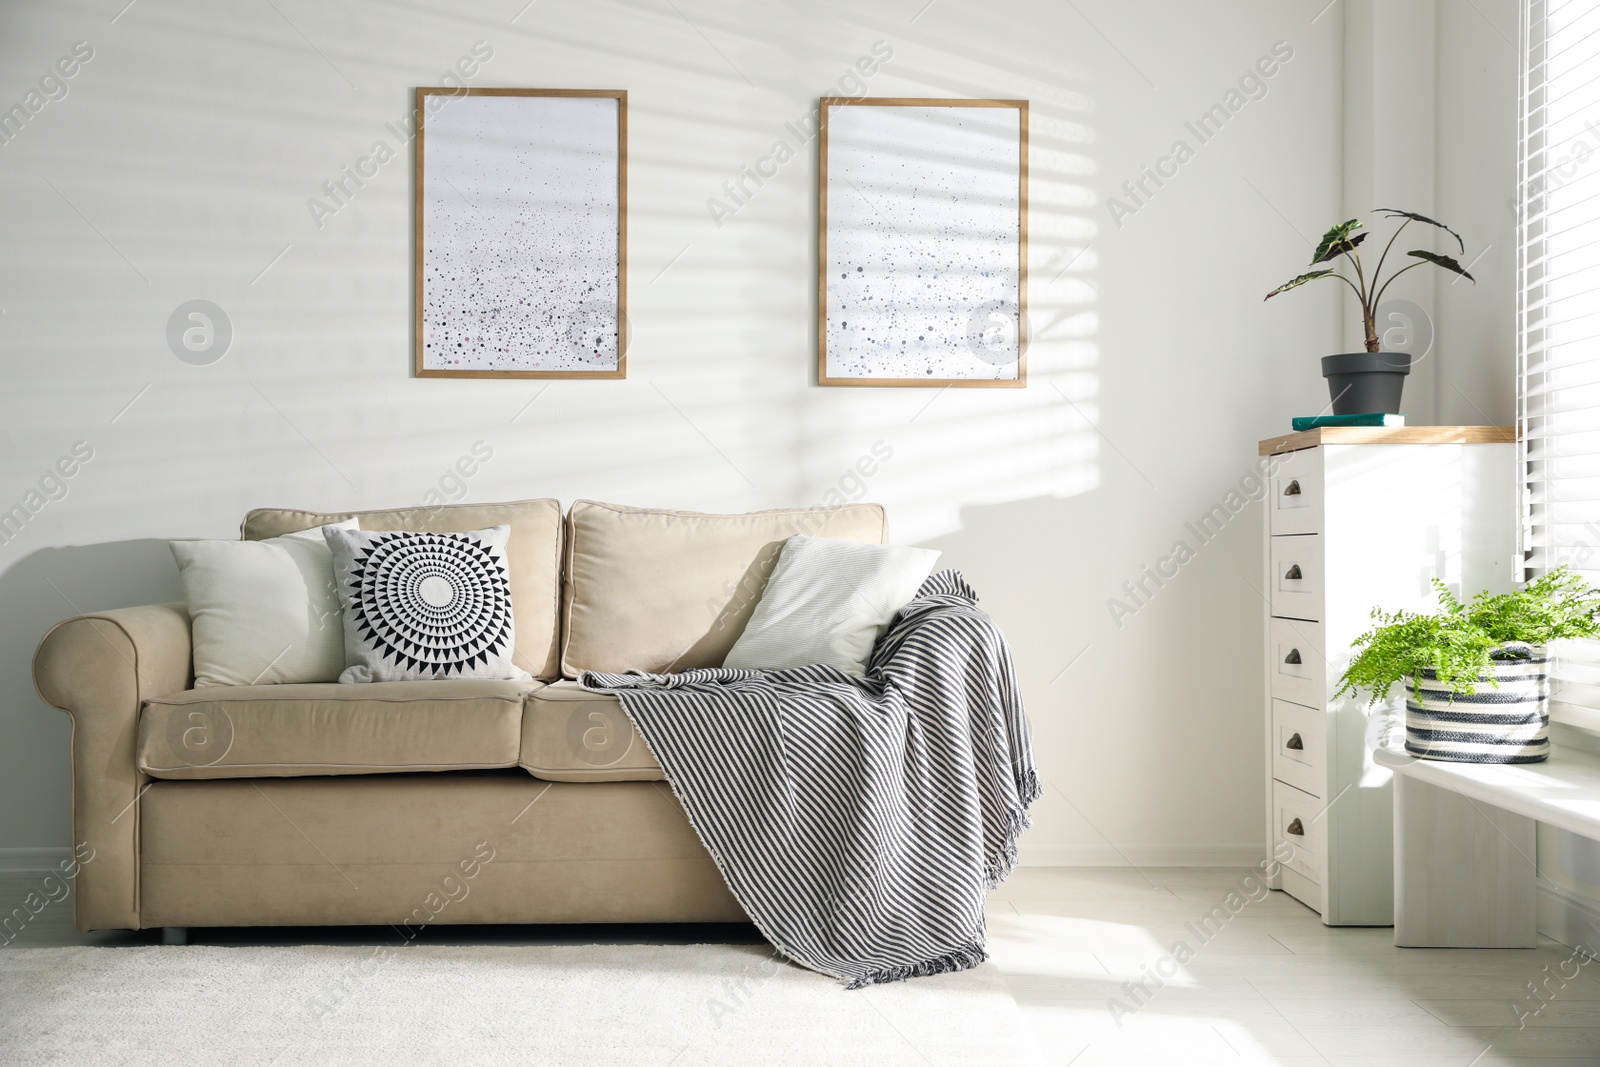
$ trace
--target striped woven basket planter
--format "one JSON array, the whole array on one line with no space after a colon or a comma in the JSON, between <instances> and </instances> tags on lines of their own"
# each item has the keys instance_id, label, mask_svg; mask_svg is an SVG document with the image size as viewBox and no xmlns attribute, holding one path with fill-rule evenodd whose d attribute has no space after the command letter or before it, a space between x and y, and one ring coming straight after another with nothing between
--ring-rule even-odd
<instances>
[{"instance_id":1,"label":"striped woven basket planter","mask_svg":"<svg viewBox=\"0 0 1600 1067\"><path fill-rule=\"evenodd\" d=\"M1411 677L1406 679L1406 752L1419 758L1468 763L1532 763L1547 760L1550 750L1548 737L1549 657L1547 648L1513 645L1506 648L1526 653L1527 658L1497 660L1491 677L1479 678L1475 694L1457 693L1438 682L1434 671L1423 672L1420 703L1413 689Z\"/></svg>"}]
</instances>

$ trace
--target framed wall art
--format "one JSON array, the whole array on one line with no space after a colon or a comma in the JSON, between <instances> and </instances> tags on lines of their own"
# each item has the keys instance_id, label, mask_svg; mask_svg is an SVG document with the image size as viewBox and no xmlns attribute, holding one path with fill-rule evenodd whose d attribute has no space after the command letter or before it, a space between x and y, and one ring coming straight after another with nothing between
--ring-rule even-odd
<instances>
[{"instance_id":1,"label":"framed wall art","mask_svg":"<svg viewBox=\"0 0 1600 1067\"><path fill-rule=\"evenodd\" d=\"M513 378L624 378L626 367L626 91L420 88L416 90L415 203L415 374L420 377Z\"/></svg>"},{"instance_id":2,"label":"framed wall art","mask_svg":"<svg viewBox=\"0 0 1600 1067\"><path fill-rule=\"evenodd\" d=\"M833 386L917 386L1022 387L1026 384L1026 306L1028 101L900 98L822 98L820 132L818 327L818 383Z\"/></svg>"}]
</instances>

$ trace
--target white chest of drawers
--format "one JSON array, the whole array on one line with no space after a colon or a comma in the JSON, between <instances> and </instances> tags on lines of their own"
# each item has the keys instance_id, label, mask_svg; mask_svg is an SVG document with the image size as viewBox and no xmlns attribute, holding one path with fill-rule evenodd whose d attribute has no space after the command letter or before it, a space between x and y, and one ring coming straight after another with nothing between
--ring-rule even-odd
<instances>
[{"instance_id":1,"label":"white chest of drawers","mask_svg":"<svg viewBox=\"0 0 1600 1067\"><path fill-rule=\"evenodd\" d=\"M1393 921L1392 777L1373 757L1370 724L1386 705L1368 710L1365 696L1331 699L1350 660L1352 641L1372 626L1371 609L1432 611L1437 599L1430 579L1441 578L1456 592L1508 591L1517 577L1515 523L1516 482L1514 430L1503 427L1412 427L1397 429L1323 429L1262 441L1259 455L1274 457L1268 480L1264 589L1267 847L1284 861L1274 885L1317 911L1328 925L1391 925ZM1402 707L1398 686L1387 707Z\"/></svg>"}]
</instances>

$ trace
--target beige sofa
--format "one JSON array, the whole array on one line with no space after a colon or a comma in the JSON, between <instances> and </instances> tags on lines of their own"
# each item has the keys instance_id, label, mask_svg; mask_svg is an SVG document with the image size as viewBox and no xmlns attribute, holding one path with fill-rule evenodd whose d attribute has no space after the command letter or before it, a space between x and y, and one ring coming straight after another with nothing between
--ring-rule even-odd
<instances>
[{"instance_id":1,"label":"beige sofa","mask_svg":"<svg viewBox=\"0 0 1600 1067\"><path fill-rule=\"evenodd\" d=\"M254 540L356 516L364 529L470 530L507 522L518 663L537 681L450 681L193 688L189 618L182 603L117 609L66 620L47 633L34 658L34 676L42 697L72 717L74 835L83 861L77 877L76 922L81 929L259 925L737 921L745 918L616 700L580 689L573 680L583 669L661 671L719 665L748 619L783 540L795 533L882 543L887 530L882 508L867 504L722 516L577 502L564 517L557 500L534 501L336 514L258 509L244 520L242 536Z\"/></svg>"}]
</instances>

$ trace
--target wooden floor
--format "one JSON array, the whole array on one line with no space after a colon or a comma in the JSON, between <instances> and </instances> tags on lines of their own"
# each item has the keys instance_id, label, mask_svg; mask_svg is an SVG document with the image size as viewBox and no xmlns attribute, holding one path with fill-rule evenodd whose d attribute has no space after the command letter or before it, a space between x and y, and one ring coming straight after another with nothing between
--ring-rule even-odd
<instances>
[{"instance_id":1,"label":"wooden floor","mask_svg":"<svg viewBox=\"0 0 1600 1067\"><path fill-rule=\"evenodd\" d=\"M1579 965L1572 951L1551 941L1534 950L1419 950L1394 948L1391 929L1325 928L1312 912L1279 892L1245 904L1244 869L1023 868L990 897L990 948L1051 1067L1183 1067L1277 1065L1284 1067L1498 1067L1509 1064L1569 1067L1600 1065L1600 964ZM444 940L563 941L705 941L750 928L726 927L436 928L428 933ZM13 945L151 943L153 932L81 934L72 927L70 901L45 907ZM315 940L364 943L372 931L357 929L310 931L204 931L204 940L236 944ZM0 874L0 901L17 902L38 886L39 875ZM1217 909L1225 916L1230 892L1238 913L1201 927L1201 918ZM1179 941L1193 954L1181 965L1172 955ZM1170 971L1159 986L1148 976Z\"/></svg>"},{"instance_id":2,"label":"wooden floor","mask_svg":"<svg viewBox=\"0 0 1600 1067\"><path fill-rule=\"evenodd\" d=\"M990 897L990 948L1052 1067L1133 1067L1137 1065L1331 1067L1497 1067L1509 1064L1600 1065L1600 962L1581 964L1571 950L1546 939L1532 950L1429 950L1395 948L1389 928L1331 928L1287 895L1275 892L1196 933L1200 918L1239 892L1246 870L1173 868L1023 868ZM1147 980L1148 996L1123 984L1151 973L1181 940L1194 955L1158 988ZM1546 982L1539 1000L1529 989L1536 982ZM1129 1010L1112 1012L1113 998ZM1558 975L1576 975L1563 986Z\"/></svg>"}]
</instances>

